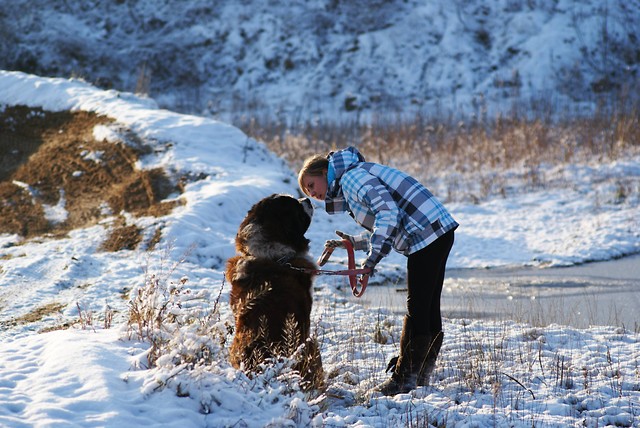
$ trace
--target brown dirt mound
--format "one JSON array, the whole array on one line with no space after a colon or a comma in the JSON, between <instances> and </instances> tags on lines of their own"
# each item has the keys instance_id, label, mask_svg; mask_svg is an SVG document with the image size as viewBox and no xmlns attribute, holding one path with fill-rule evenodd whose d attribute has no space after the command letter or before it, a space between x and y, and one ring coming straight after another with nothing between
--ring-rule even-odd
<instances>
[{"instance_id":1,"label":"brown dirt mound","mask_svg":"<svg viewBox=\"0 0 640 428\"><path fill-rule=\"evenodd\" d=\"M129 249L131 250L136 248L142 239L142 231L137 225L127 225L125 219L119 219L119 224L112 228L110 233L106 240L102 244L101 249L105 251L118 251L122 249Z\"/></svg>"},{"instance_id":2,"label":"brown dirt mound","mask_svg":"<svg viewBox=\"0 0 640 428\"><path fill-rule=\"evenodd\" d=\"M16 105L0 111L0 233L16 234L28 238L46 234L63 235L70 230L94 224L101 219L125 211L139 216L144 215L162 216L168 214L176 204L160 202L170 194L179 190L162 170L137 170L134 163L151 149L129 132L132 141L115 143L95 140L93 130L96 125L113 123L112 119L87 112L50 112ZM58 205L62 197L67 215L66 220L59 222L49 222L45 216L45 207ZM127 239L127 248L133 244Z\"/></svg>"}]
</instances>

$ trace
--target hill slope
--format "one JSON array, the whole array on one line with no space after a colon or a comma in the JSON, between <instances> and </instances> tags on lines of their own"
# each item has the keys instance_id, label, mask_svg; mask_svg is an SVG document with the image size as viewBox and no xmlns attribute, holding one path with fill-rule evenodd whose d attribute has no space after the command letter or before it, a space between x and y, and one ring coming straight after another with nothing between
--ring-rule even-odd
<instances>
[{"instance_id":1,"label":"hill slope","mask_svg":"<svg viewBox=\"0 0 640 428\"><path fill-rule=\"evenodd\" d=\"M313 113L343 118L373 111L387 112L470 113L509 109L514 102L525 102L530 110L562 106L575 111L592 108L600 96L609 100L638 91L640 55L640 1L559 0L542 2L520 0L482 1L336 1L332 0L265 2L257 0L172 2L168 0L139 0L123 2L86 1L79 5L63 1L42 2L34 9L26 0L0 3L0 68L53 76L79 76L104 88L148 93L162 105L179 111L200 112L216 115L262 111L288 119Z\"/></svg>"}]
</instances>

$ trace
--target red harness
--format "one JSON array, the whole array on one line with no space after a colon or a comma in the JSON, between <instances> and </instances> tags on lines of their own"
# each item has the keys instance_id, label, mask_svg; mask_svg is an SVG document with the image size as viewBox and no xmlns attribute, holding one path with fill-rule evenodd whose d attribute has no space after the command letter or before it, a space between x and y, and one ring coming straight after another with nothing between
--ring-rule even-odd
<instances>
[{"instance_id":1,"label":"red harness","mask_svg":"<svg viewBox=\"0 0 640 428\"><path fill-rule=\"evenodd\" d=\"M355 268L355 259L353 246L349 240L342 240L343 243L347 251L348 259L348 270L338 270L334 271L330 270L325 270L317 269L310 273L318 275L340 275L349 276L349 281L352 292L355 297L360 297L364 294L368 281L371 270L368 268ZM317 263L321 266L327 262L331 255L334 249L333 247L326 247L319 259ZM360 282L361 287L358 291L358 281ZM358 278L359 274L362 277Z\"/></svg>"}]
</instances>

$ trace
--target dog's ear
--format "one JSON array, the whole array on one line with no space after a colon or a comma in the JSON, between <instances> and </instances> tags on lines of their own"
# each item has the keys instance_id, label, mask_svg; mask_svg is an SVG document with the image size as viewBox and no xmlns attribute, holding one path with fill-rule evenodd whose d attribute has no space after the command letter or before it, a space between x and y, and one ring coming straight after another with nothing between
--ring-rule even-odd
<instances>
[{"instance_id":1,"label":"dog's ear","mask_svg":"<svg viewBox=\"0 0 640 428\"><path fill-rule=\"evenodd\" d=\"M295 200L295 205L288 211L288 216L291 226L291 239L298 250L303 250L308 248L309 240L304 237L311 223L311 218L299 201Z\"/></svg>"}]
</instances>

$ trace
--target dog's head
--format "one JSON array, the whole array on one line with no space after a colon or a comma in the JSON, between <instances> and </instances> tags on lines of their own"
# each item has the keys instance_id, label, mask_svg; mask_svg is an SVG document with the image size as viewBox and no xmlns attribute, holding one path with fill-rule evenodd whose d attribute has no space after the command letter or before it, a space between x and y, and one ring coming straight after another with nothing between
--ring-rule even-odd
<instances>
[{"instance_id":1,"label":"dog's head","mask_svg":"<svg viewBox=\"0 0 640 428\"><path fill-rule=\"evenodd\" d=\"M243 255L276 260L305 253L308 251L309 241L304 235L309 227L313 213L313 206L308 198L297 199L289 195L274 194L259 201L251 208L239 228L236 238L236 250Z\"/></svg>"}]
</instances>

